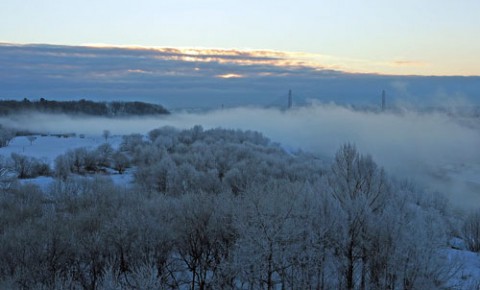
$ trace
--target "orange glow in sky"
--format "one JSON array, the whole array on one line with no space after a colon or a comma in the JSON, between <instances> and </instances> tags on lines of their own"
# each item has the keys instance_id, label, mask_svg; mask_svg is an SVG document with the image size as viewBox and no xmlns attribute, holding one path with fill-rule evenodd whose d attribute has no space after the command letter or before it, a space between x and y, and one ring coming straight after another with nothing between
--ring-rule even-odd
<instances>
[{"instance_id":1,"label":"orange glow in sky","mask_svg":"<svg viewBox=\"0 0 480 290\"><path fill-rule=\"evenodd\" d=\"M369 73L393 75L478 75L479 68L472 64L457 68L448 61L435 63L419 60L411 60L399 58L385 60L367 59L356 59L336 56L302 52L295 52L268 50L205 48L179 48L153 47L134 45L85 44L89 47L100 47L107 48L118 47L127 49L142 50L151 50L160 52L157 58L161 59L200 63L205 62L210 62L227 63L239 65L267 65L283 67L306 67L318 69L322 69L337 70L350 73Z\"/></svg>"},{"instance_id":2,"label":"orange glow in sky","mask_svg":"<svg viewBox=\"0 0 480 290\"><path fill-rule=\"evenodd\" d=\"M264 63L285 66L305 66L356 72L407 75L480 75L480 16L480 0L443 1L433 0L408 0L396 1L374 0L355 1L351 0L298 0L294 2L285 0L241 1L199 0L142 0L138 1L120 0L91 0L75 1L53 0L32 1L2 0L0 12L0 42L20 44L40 44L81 45L89 43L105 43L116 46L127 46L133 49L154 49L160 47L173 53L179 51L178 61L225 61L225 56L238 57L234 62L248 66L248 60L241 60L242 56L254 55L258 57L256 63L261 62L260 57L265 56Z\"/></svg>"}]
</instances>

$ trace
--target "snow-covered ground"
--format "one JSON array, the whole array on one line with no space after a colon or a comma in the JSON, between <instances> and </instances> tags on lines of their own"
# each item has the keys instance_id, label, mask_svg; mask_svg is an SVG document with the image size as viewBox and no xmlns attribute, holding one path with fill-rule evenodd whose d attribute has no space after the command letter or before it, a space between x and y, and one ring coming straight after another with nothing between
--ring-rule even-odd
<instances>
[{"instance_id":1,"label":"snow-covered ground","mask_svg":"<svg viewBox=\"0 0 480 290\"><path fill-rule=\"evenodd\" d=\"M454 248L445 249L445 253L448 258L447 262L452 266L453 270L447 284L453 289L470 290L479 289L480 285L480 258L479 253L475 253L467 250L462 239L455 238L450 241L450 245Z\"/></svg>"},{"instance_id":2,"label":"snow-covered ground","mask_svg":"<svg viewBox=\"0 0 480 290\"><path fill-rule=\"evenodd\" d=\"M114 149L118 149L122 140L122 136L117 135L111 136L106 140L100 136L91 135L83 136L61 137L48 135L44 136L36 135L36 140L31 143L27 138L23 136L14 138L7 147L0 148L0 156L7 157L14 153L36 158L46 162L54 169L54 162L56 157L69 151L78 148L85 148L92 150L105 143L109 143ZM131 169L121 175L113 171L108 174L116 184L124 185L131 184L133 179L133 173ZM54 179L50 177L41 176L33 179L25 179L20 181L24 183L33 183L38 185L43 189L47 189Z\"/></svg>"},{"instance_id":3,"label":"snow-covered ground","mask_svg":"<svg viewBox=\"0 0 480 290\"><path fill-rule=\"evenodd\" d=\"M84 137L75 136L71 137L45 136L34 136L38 138L32 143L25 137L17 137L13 139L7 147L0 148L0 155L6 156L10 156L11 153L15 153L36 158L47 161L52 165L56 157L70 150L82 147L89 149L93 149L106 142L110 144L115 149L118 147L122 140L121 136L112 136L107 139L107 141L101 136L88 135Z\"/></svg>"}]
</instances>

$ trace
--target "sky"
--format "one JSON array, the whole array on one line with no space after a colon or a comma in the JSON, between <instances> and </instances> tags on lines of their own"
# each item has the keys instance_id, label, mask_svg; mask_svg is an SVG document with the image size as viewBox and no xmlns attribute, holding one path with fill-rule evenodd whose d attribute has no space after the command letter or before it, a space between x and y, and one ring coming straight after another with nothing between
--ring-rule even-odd
<instances>
[{"instance_id":1,"label":"sky","mask_svg":"<svg viewBox=\"0 0 480 290\"><path fill-rule=\"evenodd\" d=\"M74 100L85 99L97 101L141 101L163 105L169 109L189 109L249 106L286 108L288 92L292 91L294 106L308 105L314 102L331 103L380 109L382 90L386 92L387 108L412 107L463 107L480 104L480 77L426 76L399 76L372 74L353 74L311 62L301 54L266 50L239 51L234 49L187 49L128 47L0 44L0 99L37 100L44 98L48 100Z\"/></svg>"},{"instance_id":2,"label":"sky","mask_svg":"<svg viewBox=\"0 0 480 290\"><path fill-rule=\"evenodd\" d=\"M136 1L124 0L23 0L0 0L0 42L22 44L99 45L187 48L211 48L241 50L271 50L281 52L296 53L298 57L321 66L351 72L403 75L480 75L480 19L478 15L480 0L412 0L394 1L386 0L338 1L232 0L140 0Z\"/></svg>"}]
</instances>

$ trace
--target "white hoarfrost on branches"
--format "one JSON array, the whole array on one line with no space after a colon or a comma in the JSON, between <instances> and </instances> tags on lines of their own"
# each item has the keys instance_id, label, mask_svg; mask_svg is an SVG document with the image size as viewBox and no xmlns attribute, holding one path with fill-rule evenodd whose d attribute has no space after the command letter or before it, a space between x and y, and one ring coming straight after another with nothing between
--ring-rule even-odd
<instances>
[{"instance_id":1,"label":"white hoarfrost on branches","mask_svg":"<svg viewBox=\"0 0 480 290\"><path fill-rule=\"evenodd\" d=\"M0 288L15 289L321 289L377 290L382 289L466 289L475 283L473 278L462 280L457 273L465 273L459 264L453 264L447 242L454 236L462 238L471 250L478 251L480 242L480 218L477 212L467 217L461 230L453 228L453 213L440 195L426 193L406 183L395 181L368 155L362 155L353 144L342 145L332 160L304 152L288 152L258 132L220 129L204 130L200 125L187 130L164 127L153 130L146 136L138 134L127 135L117 142L114 135L104 134L95 145L64 148L50 163L16 152L0 157ZM33 184L16 180L39 175L53 176L53 183L42 189ZM132 176L132 184L115 184L109 176ZM40 136L28 149L43 143Z\"/></svg>"}]
</instances>

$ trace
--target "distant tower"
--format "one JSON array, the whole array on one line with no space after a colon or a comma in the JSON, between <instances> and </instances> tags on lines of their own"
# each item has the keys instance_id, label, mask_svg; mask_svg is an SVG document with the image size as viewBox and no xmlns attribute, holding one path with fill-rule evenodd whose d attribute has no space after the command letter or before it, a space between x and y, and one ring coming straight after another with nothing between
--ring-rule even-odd
<instances>
[{"instance_id":1,"label":"distant tower","mask_svg":"<svg viewBox=\"0 0 480 290\"><path fill-rule=\"evenodd\" d=\"M293 101L292 98L292 92L290 88L288 96L288 104L287 108L289 109L292 108Z\"/></svg>"},{"instance_id":2,"label":"distant tower","mask_svg":"<svg viewBox=\"0 0 480 290\"><path fill-rule=\"evenodd\" d=\"M382 111L385 111L386 107L386 94L385 90L382 90L382 103L381 107Z\"/></svg>"}]
</instances>

